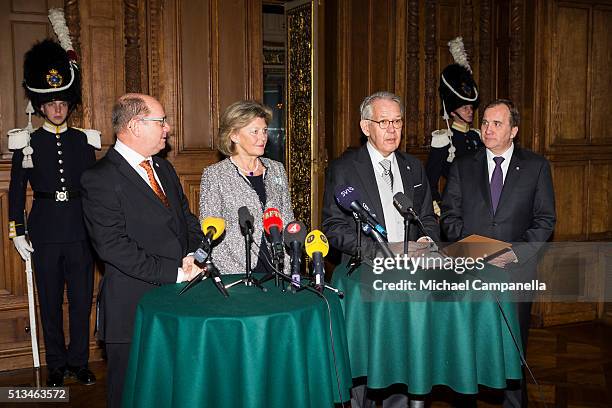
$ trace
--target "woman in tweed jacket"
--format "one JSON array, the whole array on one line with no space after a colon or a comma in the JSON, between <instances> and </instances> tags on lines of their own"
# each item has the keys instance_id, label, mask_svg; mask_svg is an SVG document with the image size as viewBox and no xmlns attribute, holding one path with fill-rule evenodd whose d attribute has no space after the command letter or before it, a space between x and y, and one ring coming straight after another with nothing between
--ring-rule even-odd
<instances>
[{"instance_id":1,"label":"woman in tweed jacket","mask_svg":"<svg viewBox=\"0 0 612 408\"><path fill-rule=\"evenodd\" d=\"M239 101L228 107L221 117L218 138L218 150L228 158L204 169L201 180L200 199L200 220L210 216L223 218L226 223L225 234L212 253L212 259L222 274L245 274L245 249L244 238L240 230L238 218L238 209L243 206L247 206L254 219L253 241L258 244L270 259L269 251L262 245L265 241L262 216L265 209L273 207L279 208L284 225L294 220L286 174L282 163L262 157L267 140L267 125L272 119L271 110L258 102L252 101ZM252 248L251 267L254 272L267 272L265 259L260 260L261 251L254 244ZM289 258L285 256L285 270L288 274Z\"/></svg>"}]
</instances>

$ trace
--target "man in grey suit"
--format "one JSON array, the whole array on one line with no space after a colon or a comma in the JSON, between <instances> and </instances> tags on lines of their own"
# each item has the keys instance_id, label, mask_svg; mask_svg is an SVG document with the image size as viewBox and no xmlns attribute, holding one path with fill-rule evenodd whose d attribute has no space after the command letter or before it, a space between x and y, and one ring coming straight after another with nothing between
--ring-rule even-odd
<instances>
[{"instance_id":1,"label":"man in grey suit","mask_svg":"<svg viewBox=\"0 0 612 408\"><path fill-rule=\"evenodd\" d=\"M203 236L198 220L191 212L176 172L168 161L154 156L165 147L167 135L170 130L162 105L151 96L138 94L128 94L121 97L113 108L112 121L117 140L104 157L82 175L81 182L84 191L83 204L86 225L94 248L105 265L104 277L100 283L98 325L99 338L105 342L108 361L108 407L121 407L124 377L127 367L136 308L141 296L155 287L189 280L202 270L194 264L194 257L186 255L196 250Z\"/></svg>"},{"instance_id":2,"label":"man in grey suit","mask_svg":"<svg viewBox=\"0 0 612 408\"><path fill-rule=\"evenodd\" d=\"M518 280L529 281L536 276L538 249L550 238L556 221L554 192L549 162L544 157L515 145L514 140L519 130L519 112L510 100L499 99L488 104L485 108L481 126L481 137L486 148L475 153L455 160L449 174L442 201L441 229L452 242L473 234L477 234L507 242L513 243L513 250L493 260L494 265L511 269L511 275ZM517 304L523 350L526 350L530 316L531 302L525 301ZM523 380L523 391L507 392L504 406L527 406L526 394Z\"/></svg>"}]
</instances>

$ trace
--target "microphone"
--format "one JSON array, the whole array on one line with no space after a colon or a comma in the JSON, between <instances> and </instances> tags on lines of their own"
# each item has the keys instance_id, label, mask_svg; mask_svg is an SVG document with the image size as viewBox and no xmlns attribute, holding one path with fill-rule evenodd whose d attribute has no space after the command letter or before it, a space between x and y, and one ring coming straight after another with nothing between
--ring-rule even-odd
<instances>
[{"instance_id":1,"label":"microphone","mask_svg":"<svg viewBox=\"0 0 612 408\"><path fill-rule=\"evenodd\" d=\"M348 186L341 186L335 190L335 197L340 207L341 207L347 211L352 211L358 215L362 222L369 224L372 228L382 235L386 241L387 233L384 227L373 217L369 211L365 209L361 202L361 199L359 194L355 188L347 185Z\"/></svg>"},{"instance_id":2,"label":"microphone","mask_svg":"<svg viewBox=\"0 0 612 408\"><path fill-rule=\"evenodd\" d=\"M299 221L293 221L285 226L284 237L284 242L289 251L291 262L291 279L294 286L299 287L300 279L300 268L303 248L307 233L305 225Z\"/></svg>"},{"instance_id":3,"label":"microphone","mask_svg":"<svg viewBox=\"0 0 612 408\"><path fill-rule=\"evenodd\" d=\"M419 217L413 208L413 201L411 197L402 192L399 192L394 195L393 200L394 205L396 208L404 218L412 218L416 222L419 229L423 236L428 236L428 233L426 232L423 224ZM437 252L437 247L435 243L432 243L433 250Z\"/></svg>"},{"instance_id":4,"label":"microphone","mask_svg":"<svg viewBox=\"0 0 612 408\"><path fill-rule=\"evenodd\" d=\"M205 235L204 238L197 249L194 254L195 261L203 265L209 257L212 250L212 242L221 236L225 229L225 223L224 219L216 217L207 217L201 221L201 228Z\"/></svg>"},{"instance_id":5,"label":"microphone","mask_svg":"<svg viewBox=\"0 0 612 408\"><path fill-rule=\"evenodd\" d=\"M268 235L268 238L271 244L272 250L272 255L274 259L281 263L284 256L283 242L282 237L283 223L280 215L280 211L276 208L267 208L263 214L263 226L265 231Z\"/></svg>"},{"instance_id":6,"label":"microphone","mask_svg":"<svg viewBox=\"0 0 612 408\"><path fill-rule=\"evenodd\" d=\"M251 235L253 232L253 227L254 219L247 206L243 206L238 209L239 223L240 228L243 236L248 234Z\"/></svg>"},{"instance_id":7,"label":"microphone","mask_svg":"<svg viewBox=\"0 0 612 408\"><path fill-rule=\"evenodd\" d=\"M313 230L306 236L305 245L306 252L313 260L313 271L315 278L315 287L319 292L323 292L325 285L323 281L324 275L325 273L323 259L327 254L329 250L329 244L325 235L320 230Z\"/></svg>"}]
</instances>

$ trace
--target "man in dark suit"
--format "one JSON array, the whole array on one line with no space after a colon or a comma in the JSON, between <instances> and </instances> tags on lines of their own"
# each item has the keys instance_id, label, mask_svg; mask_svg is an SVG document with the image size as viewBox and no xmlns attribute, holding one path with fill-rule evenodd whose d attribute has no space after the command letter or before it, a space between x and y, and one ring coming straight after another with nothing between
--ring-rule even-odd
<instances>
[{"instance_id":1,"label":"man in dark suit","mask_svg":"<svg viewBox=\"0 0 612 408\"><path fill-rule=\"evenodd\" d=\"M519 130L519 114L511 100L499 99L488 104L485 108L481 126L482 139L486 149L457 159L451 168L443 197L441 223L442 230L451 241L459 240L472 234L477 234L513 243L513 250L493 260L494 265L511 269L513 278L523 281L530 281L536 274L538 248L552 235L556 219L554 193L549 163L545 158L530 151L516 146L513 142ZM526 350L530 316L531 302L526 301L517 304L523 350ZM507 391L504 406L527 406L526 393Z\"/></svg>"},{"instance_id":2,"label":"man in dark suit","mask_svg":"<svg viewBox=\"0 0 612 408\"><path fill-rule=\"evenodd\" d=\"M433 212L430 188L423 166L417 158L398 150L400 144L404 110L401 100L398 96L388 92L378 92L365 98L360 107L361 117L360 128L368 139L366 144L357 150L345 152L340 158L332 162L327 173L324 197L322 228L333 248L342 252L344 261L355 251L357 236L355 222L352 215L342 210L334 200L337 187L349 185L355 188L360 194L363 203L387 231L390 242L399 242L404 240L404 223L403 218L393 205L393 195L402 192L412 198L414 208L423 222L427 234L423 235L416 226L412 226L410 233L410 240L439 240L439 228ZM367 397L367 390L364 385L353 390L354 402L360 406L373 406L374 402ZM392 395L384 401L384 406L407 406L407 395ZM366 238L362 242L364 257L374 258L377 247L374 241Z\"/></svg>"},{"instance_id":3,"label":"man in dark suit","mask_svg":"<svg viewBox=\"0 0 612 408\"><path fill-rule=\"evenodd\" d=\"M197 218L192 214L176 173L170 163L153 155L164 149L169 128L162 105L149 95L128 94L121 97L113 109L112 117L113 129L117 136L116 144L95 166L83 174L81 181L84 190L83 203L86 224L94 248L105 265L105 274L100 284L99 333L101 340L105 341L108 363L108 406L120 407L137 303L144 294L157 286L189 280L202 270L194 264L193 256L186 255L195 250L203 237Z\"/></svg>"}]
</instances>

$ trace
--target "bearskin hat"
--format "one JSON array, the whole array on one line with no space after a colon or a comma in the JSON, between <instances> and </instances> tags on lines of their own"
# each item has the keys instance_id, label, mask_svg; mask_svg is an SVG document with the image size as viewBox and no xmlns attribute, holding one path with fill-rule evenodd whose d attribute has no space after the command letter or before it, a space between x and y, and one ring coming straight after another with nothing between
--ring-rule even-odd
<instances>
[{"instance_id":1,"label":"bearskin hat","mask_svg":"<svg viewBox=\"0 0 612 408\"><path fill-rule=\"evenodd\" d=\"M441 100L441 115L449 114L464 105L472 105L474 110L478 107L479 101L478 91L476 83L472 75L472 71L468 62L461 37L458 37L448 43L450 51L455 62L447 66L442 72L440 77L439 92Z\"/></svg>"},{"instance_id":2,"label":"bearskin hat","mask_svg":"<svg viewBox=\"0 0 612 408\"><path fill-rule=\"evenodd\" d=\"M74 109L81 101L81 85L79 68L74 59L69 57L69 53L64 50L60 44L50 39L46 39L34 45L25 55L24 62L24 78L23 85L26 95L30 99L35 110L38 114L42 115L40 109L42 104L56 100L60 100L68 102L70 110Z\"/></svg>"}]
</instances>

